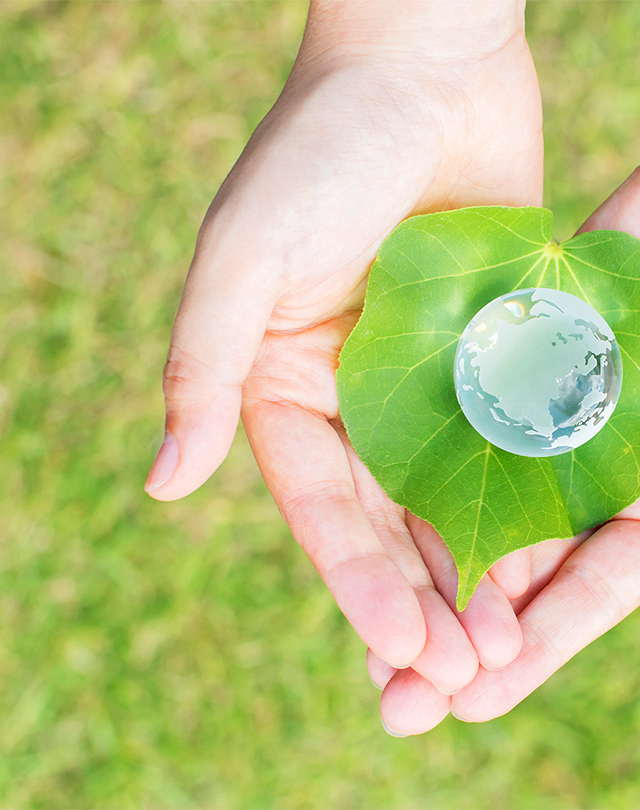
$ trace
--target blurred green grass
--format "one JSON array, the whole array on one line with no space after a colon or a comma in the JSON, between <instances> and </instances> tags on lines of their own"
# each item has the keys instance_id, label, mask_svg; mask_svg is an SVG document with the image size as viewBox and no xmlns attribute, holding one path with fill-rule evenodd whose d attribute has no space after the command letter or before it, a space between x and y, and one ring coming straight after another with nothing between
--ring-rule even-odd
<instances>
[{"instance_id":1,"label":"blurred green grass","mask_svg":"<svg viewBox=\"0 0 640 810\"><path fill-rule=\"evenodd\" d=\"M363 649L284 526L266 492L242 434L226 463L207 485L184 502L157 504L140 489L162 432L160 379L168 336L200 220L213 194L261 117L276 98L295 56L307 6L302 2L25 2L0 5L0 237L2 241L0 379L1 538L0 573L0 801L8 808L634 808L640 806L639 618L632 617L587 650L509 716L475 727L449 719L427 736L396 741L381 732L377 692L369 685ZM527 27L543 88L546 123L547 203L557 214L556 234L564 239L640 161L640 2L530 2Z\"/></svg>"}]
</instances>

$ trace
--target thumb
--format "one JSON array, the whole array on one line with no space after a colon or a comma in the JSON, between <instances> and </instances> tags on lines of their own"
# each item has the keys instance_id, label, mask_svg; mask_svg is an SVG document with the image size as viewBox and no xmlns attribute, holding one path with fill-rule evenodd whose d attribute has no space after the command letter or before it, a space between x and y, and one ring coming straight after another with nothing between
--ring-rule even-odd
<instances>
[{"instance_id":1,"label":"thumb","mask_svg":"<svg viewBox=\"0 0 640 810\"><path fill-rule=\"evenodd\" d=\"M595 230L611 230L624 231L640 239L640 167L638 167L596 210L579 229L576 235Z\"/></svg>"},{"instance_id":2,"label":"thumb","mask_svg":"<svg viewBox=\"0 0 640 810\"><path fill-rule=\"evenodd\" d=\"M183 497L202 485L225 458L234 437L239 417L242 387L254 361L274 305L278 274L267 267L264 252L259 256L255 241L235 217L232 227L220 210L213 220L205 217L172 333L170 349L164 371L163 385L166 407L165 439L147 478L145 490L156 499L166 501Z\"/></svg>"}]
</instances>

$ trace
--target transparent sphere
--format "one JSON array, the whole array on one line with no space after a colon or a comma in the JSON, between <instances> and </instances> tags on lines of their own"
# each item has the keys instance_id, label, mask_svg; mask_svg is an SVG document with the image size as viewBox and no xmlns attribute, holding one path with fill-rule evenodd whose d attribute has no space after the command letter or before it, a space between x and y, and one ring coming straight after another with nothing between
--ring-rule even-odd
<instances>
[{"instance_id":1,"label":"transparent sphere","mask_svg":"<svg viewBox=\"0 0 640 810\"><path fill-rule=\"evenodd\" d=\"M491 443L514 454L539 457L560 454L576 448L595 436L615 409L622 383L622 363L620 350L611 328L597 311L578 297L554 289L530 288L509 293L497 298L482 308L466 327L459 341L454 364L455 390L462 410L473 427Z\"/></svg>"}]
</instances>

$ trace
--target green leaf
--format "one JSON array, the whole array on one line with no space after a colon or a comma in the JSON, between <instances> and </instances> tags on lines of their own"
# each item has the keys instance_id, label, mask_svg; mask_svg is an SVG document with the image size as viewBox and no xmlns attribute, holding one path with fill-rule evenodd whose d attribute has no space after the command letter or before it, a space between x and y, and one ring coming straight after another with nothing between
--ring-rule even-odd
<instances>
[{"instance_id":1,"label":"green leaf","mask_svg":"<svg viewBox=\"0 0 640 810\"><path fill-rule=\"evenodd\" d=\"M550 538L570 537L606 521L640 497L640 239L613 230L585 233L559 245L552 241L552 216L549 210L534 208L479 207L415 217L405 221L384 241L371 272L363 314L342 350L337 378L341 414L351 443L389 497L433 525L453 553L459 574L458 607L463 610L484 573L505 554ZM588 302L605 317L617 337L625 368L620 400L611 418L595 437L570 453L543 458L519 457L491 445L473 429L459 407L454 389L453 362L459 336L476 312L499 295L525 287L552 287L571 293Z\"/></svg>"}]
</instances>

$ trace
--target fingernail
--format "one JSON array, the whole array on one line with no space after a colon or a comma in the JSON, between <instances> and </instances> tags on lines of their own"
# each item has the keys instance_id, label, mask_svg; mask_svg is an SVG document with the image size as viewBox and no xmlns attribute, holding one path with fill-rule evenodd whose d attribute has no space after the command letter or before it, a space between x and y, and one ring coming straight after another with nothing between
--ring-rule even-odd
<instances>
[{"instance_id":1,"label":"fingernail","mask_svg":"<svg viewBox=\"0 0 640 810\"><path fill-rule=\"evenodd\" d=\"M375 682L369 673L370 680L374 687L377 689L382 691L384 688L385 687Z\"/></svg>"},{"instance_id":2,"label":"fingernail","mask_svg":"<svg viewBox=\"0 0 640 810\"><path fill-rule=\"evenodd\" d=\"M381 720L382 725L387 734L393 737L399 738L403 738L409 736L409 735L399 733L391 729L385 724L384 720Z\"/></svg>"},{"instance_id":3,"label":"fingernail","mask_svg":"<svg viewBox=\"0 0 640 810\"><path fill-rule=\"evenodd\" d=\"M458 720L462 722L468 723L472 722L460 716L452 709L450 709L450 713Z\"/></svg>"},{"instance_id":4,"label":"fingernail","mask_svg":"<svg viewBox=\"0 0 640 810\"><path fill-rule=\"evenodd\" d=\"M151 493L167 483L174 473L178 465L179 459L179 449L178 444L174 437L167 431L162 445L153 464L144 488L147 493Z\"/></svg>"}]
</instances>

